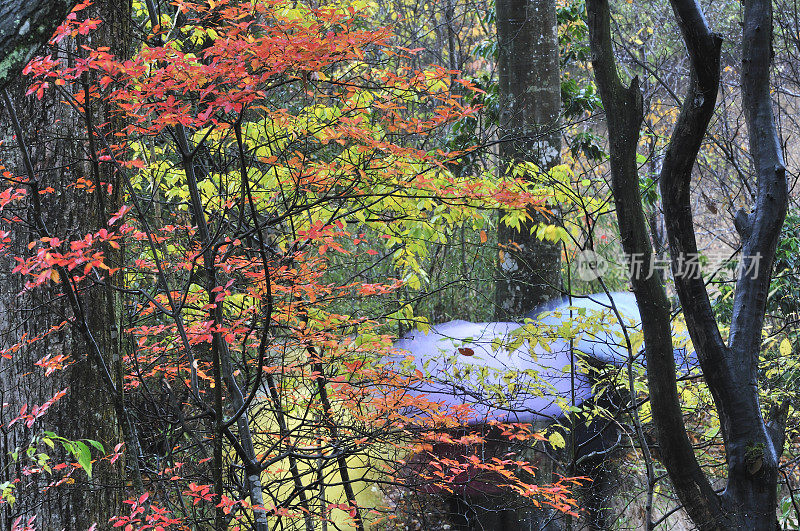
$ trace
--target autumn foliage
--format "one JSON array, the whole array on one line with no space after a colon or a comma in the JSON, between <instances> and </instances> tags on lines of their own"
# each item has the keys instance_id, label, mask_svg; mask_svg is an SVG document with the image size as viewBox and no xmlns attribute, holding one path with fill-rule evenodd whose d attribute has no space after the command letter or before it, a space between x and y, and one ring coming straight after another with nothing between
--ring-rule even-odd
<instances>
[{"instance_id":1,"label":"autumn foliage","mask_svg":"<svg viewBox=\"0 0 800 531\"><path fill-rule=\"evenodd\" d=\"M451 437L472 418L469 408L453 411L408 390L423 377L390 349L395 324L424 325L406 306L396 306L392 295L419 282L420 238L433 237L442 226L469 222L488 208L523 212L541 199L518 180L455 176L448 168L464 153L448 152L435 141L452 123L476 112L461 95L476 88L445 67L412 71L396 60L414 52L389 45L390 28L371 28L366 4L337 2L314 8L286 1L177 1L175 20L149 12L144 2L134 2L135 15L147 34L131 58L118 58L85 38L104 22L90 15L91 2L80 3L53 37L53 46L80 43L69 62L53 54L33 60L25 70L31 81L29 96L41 98L52 91L79 117L110 108L107 123L88 120L86 149L92 164L103 170L78 178L71 193L104 195L114 213L103 226L88 234L42 234L30 241L27 255L13 257L29 291L49 287L77 297L99 283L114 284L119 307L124 308L124 416L136 429L114 453L98 444L94 459L117 459L124 451L130 488L129 499L110 522L122 529L178 529L215 522L216 528L253 529L267 521L299 526L311 520L330 519L358 527L397 516L384 498L368 491L373 483L399 488L457 490L458 477L479 470L502 487L562 511L575 511L568 480L548 486L525 480L535 474L530 464L509 455L484 461L471 452L483 442L480 433ZM0 207L35 208L33 197L55 193L30 177L5 172ZM15 422L45 430L47 408L70 397L67 389L46 403L20 411ZM83 441L61 443L78 461L66 474L92 472ZM30 473L44 474L54 487L67 476L42 464L44 452L33 450ZM54 378L71 360L61 355L40 360L41 368ZM431 453L432 444L458 444L465 454L452 460ZM502 432L533 443L542 436L520 426L498 425ZM409 483L406 461L427 454L426 470ZM14 232L19 217L4 210L4 239ZM389 263L394 274L374 280L368 272ZM35 447L52 446L57 433L37 439ZM59 326L79 326L73 315Z\"/></svg>"}]
</instances>

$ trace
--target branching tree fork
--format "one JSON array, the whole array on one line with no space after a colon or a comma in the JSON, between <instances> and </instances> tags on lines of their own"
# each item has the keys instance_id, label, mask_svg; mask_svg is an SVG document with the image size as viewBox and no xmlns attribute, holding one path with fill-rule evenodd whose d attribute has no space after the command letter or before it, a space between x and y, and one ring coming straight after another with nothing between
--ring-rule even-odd
<instances>
[{"instance_id":1,"label":"branching tree fork","mask_svg":"<svg viewBox=\"0 0 800 531\"><path fill-rule=\"evenodd\" d=\"M776 529L775 517L778 459L783 447L782 407L769 423L763 418L759 403L757 377L761 335L775 249L787 207L788 190L783 161L772 112L769 85L772 32L772 6L768 0L745 1L742 70L743 101L749 133L750 150L758 180L757 200L751 213L740 211L735 221L743 246L731 328L727 344L721 335L702 278L681 272L682 261L698 256L690 202L691 173L716 102L719 83L721 38L710 30L699 5L692 0L671 2L689 54L691 69L689 87L660 173L660 186L677 291L706 381L710 389L720 418L727 460L728 478L725 490L717 494L695 457L683 423L677 390L670 332L670 308L663 285L655 275L634 274L633 287L642 315L651 403L662 459L679 497L695 523L702 529ZM610 12L608 0L587 0L593 66L608 122L612 184L624 251L638 260L644 273L650 269L652 251L640 198L636 154L644 107L636 78L626 87L617 72L610 28Z\"/></svg>"}]
</instances>

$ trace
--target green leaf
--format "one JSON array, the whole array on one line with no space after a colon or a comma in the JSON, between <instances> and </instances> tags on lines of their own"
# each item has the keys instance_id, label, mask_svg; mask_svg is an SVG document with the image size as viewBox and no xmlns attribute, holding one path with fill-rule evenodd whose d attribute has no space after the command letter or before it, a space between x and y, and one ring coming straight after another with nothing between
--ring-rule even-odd
<instances>
[{"instance_id":1,"label":"green leaf","mask_svg":"<svg viewBox=\"0 0 800 531\"><path fill-rule=\"evenodd\" d=\"M105 454L105 450L102 444L96 440L86 439L86 442L93 446L95 448L102 453Z\"/></svg>"},{"instance_id":2,"label":"green leaf","mask_svg":"<svg viewBox=\"0 0 800 531\"><path fill-rule=\"evenodd\" d=\"M92 471L91 452L88 446L84 443L80 441L75 441L74 445L76 449L75 454L78 460L79 465L86 471L87 474L91 479Z\"/></svg>"}]
</instances>

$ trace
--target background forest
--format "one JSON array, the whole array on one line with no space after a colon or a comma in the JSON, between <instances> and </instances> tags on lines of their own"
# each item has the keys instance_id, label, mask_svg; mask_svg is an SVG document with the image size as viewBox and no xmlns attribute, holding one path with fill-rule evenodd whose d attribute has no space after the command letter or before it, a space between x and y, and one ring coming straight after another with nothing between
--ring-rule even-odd
<instances>
[{"instance_id":1,"label":"background forest","mask_svg":"<svg viewBox=\"0 0 800 531\"><path fill-rule=\"evenodd\" d=\"M11 0L0 3L0 173L0 527L12 530L78 530L581 529L796 529L800 527L800 346L800 207L797 194L800 85L800 9L794 0L608 2L604 0L251 0Z\"/></svg>"}]
</instances>

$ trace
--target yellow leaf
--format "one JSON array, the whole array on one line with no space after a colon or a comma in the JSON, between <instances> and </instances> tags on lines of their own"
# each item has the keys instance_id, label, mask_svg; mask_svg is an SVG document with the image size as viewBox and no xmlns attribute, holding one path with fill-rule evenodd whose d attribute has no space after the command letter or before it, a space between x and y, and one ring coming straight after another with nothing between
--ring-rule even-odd
<instances>
[{"instance_id":1,"label":"yellow leaf","mask_svg":"<svg viewBox=\"0 0 800 531\"><path fill-rule=\"evenodd\" d=\"M557 449L561 448L565 448L566 442L564 438L561 434L557 432L552 432L548 438L550 443L553 447Z\"/></svg>"},{"instance_id":2,"label":"yellow leaf","mask_svg":"<svg viewBox=\"0 0 800 531\"><path fill-rule=\"evenodd\" d=\"M784 356L789 356L791 353L792 349L791 344L788 339L783 339L783 340L780 345L779 350L781 355Z\"/></svg>"}]
</instances>

